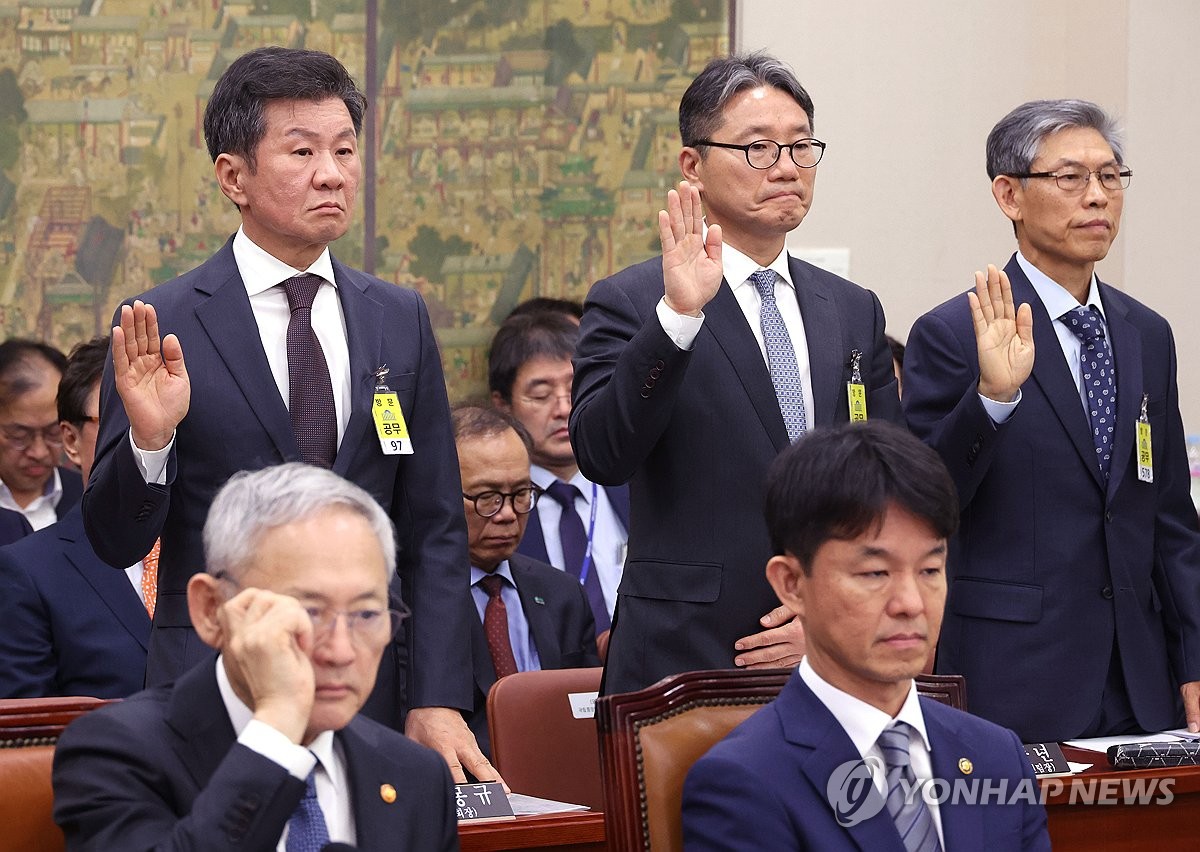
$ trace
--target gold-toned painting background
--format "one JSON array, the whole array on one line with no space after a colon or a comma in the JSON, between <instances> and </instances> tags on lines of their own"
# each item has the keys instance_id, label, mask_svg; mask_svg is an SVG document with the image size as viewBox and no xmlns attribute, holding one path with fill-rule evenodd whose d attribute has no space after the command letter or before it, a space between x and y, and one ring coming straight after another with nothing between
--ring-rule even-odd
<instances>
[{"instance_id":1,"label":"gold-toned painting background","mask_svg":"<svg viewBox=\"0 0 1200 852\"><path fill-rule=\"evenodd\" d=\"M0 0L0 328L5 336L42 337L62 348L105 331L117 303L200 263L237 228L237 212L217 190L199 124L214 81L233 58L250 48L273 43L324 50L337 55L369 94L372 113L365 137L375 140L356 224L332 249L341 260L424 293L438 336L453 397L484 389L487 341L514 303L534 295L582 298L594 280L657 253L655 214L678 173L677 104L684 87L710 57L729 51L732 0L435 0L262 0L247 5L200 0Z\"/></svg>"}]
</instances>

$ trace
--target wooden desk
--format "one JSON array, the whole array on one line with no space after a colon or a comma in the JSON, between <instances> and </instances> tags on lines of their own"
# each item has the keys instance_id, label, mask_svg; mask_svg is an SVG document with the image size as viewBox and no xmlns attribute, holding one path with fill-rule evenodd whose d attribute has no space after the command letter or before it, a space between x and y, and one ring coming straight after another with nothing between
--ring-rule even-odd
<instances>
[{"instance_id":1,"label":"wooden desk","mask_svg":"<svg viewBox=\"0 0 1200 852\"><path fill-rule=\"evenodd\" d=\"M596 811L573 812L533 816L520 816L513 820L459 825L461 852L500 852L504 850L551 848L568 852L602 852L606 851L603 813Z\"/></svg>"},{"instance_id":2,"label":"wooden desk","mask_svg":"<svg viewBox=\"0 0 1200 852\"><path fill-rule=\"evenodd\" d=\"M1077 776L1041 780L1041 785L1053 793L1046 799L1049 829L1054 850L1121 850L1125 852L1159 852L1194 847L1200 820L1200 767L1191 766L1168 769L1118 770L1110 768L1106 754L1065 747L1064 752L1070 761L1094 764L1092 768ZM1169 792L1171 800L1167 805L1160 803Z\"/></svg>"}]
</instances>

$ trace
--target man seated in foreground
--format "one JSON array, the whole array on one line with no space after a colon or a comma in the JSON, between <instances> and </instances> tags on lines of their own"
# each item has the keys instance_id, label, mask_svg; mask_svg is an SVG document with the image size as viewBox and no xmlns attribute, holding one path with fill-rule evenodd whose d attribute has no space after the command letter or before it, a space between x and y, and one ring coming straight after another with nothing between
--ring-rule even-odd
<instances>
[{"instance_id":1,"label":"man seated in foreground","mask_svg":"<svg viewBox=\"0 0 1200 852\"><path fill-rule=\"evenodd\" d=\"M687 849L844 849L901 850L1050 849L1045 813L1023 745L1011 731L917 695L914 684L937 642L946 591L946 547L959 519L954 486L938 456L906 432L880 420L814 431L783 451L769 469L765 512L774 553L765 572L781 602L799 615L808 642L805 657L776 700L745 721L696 763L684 783L683 833ZM935 796L943 785L976 784L976 800Z\"/></svg>"},{"instance_id":2,"label":"man seated in foreground","mask_svg":"<svg viewBox=\"0 0 1200 852\"><path fill-rule=\"evenodd\" d=\"M60 737L54 760L55 817L71 850L154 848L286 850L317 849L334 840L365 849L458 849L451 777L439 755L358 714L373 686L381 655L402 621L402 613L389 609L388 586L395 569L394 531L388 517L368 493L329 471L296 462L232 476L213 501L203 532L206 572L192 576L187 587L188 612L200 638L219 652L170 683L80 717Z\"/></svg>"}]
</instances>

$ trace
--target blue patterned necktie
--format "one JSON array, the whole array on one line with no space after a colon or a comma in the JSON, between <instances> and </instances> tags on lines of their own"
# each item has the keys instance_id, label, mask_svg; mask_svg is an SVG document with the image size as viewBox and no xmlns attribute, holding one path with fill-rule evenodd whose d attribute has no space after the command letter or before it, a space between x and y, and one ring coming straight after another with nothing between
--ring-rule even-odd
<instances>
[{"instance_id":1,"label":"blue patterned necktie","mask_svg":"<svg viewBox=\"0 0 1200 852\"><path fill-rule=\"evenodd\" d=\"M775 299L775 271L762 268L749 276L761 298L760 323L767 354L769 371L790 441L795 442L807 429L807 418L803 396L803 385L793 345Z\"/></svg>"},{"instance_id":2,"label":"blue patterned necktie","mask_svg":"<svg viewBox=\"0 0 1200 852\"><path fill-rule=\"evenodd\" d=\"M1115 373L1112 352L1106 337L1104 325L1097 309L1081 306L1066 313L1060 318L1081 341L1081 362L1082 386L1100 470L1106 480L1109 474L1115 428L1116 396Z\"/></svg>"},{"instance_id":3,"label":"blue patterned necktie","mask_svg":"<svg viewBox=\"0 0 1200 852\"><path fill-rule=\"evenodd\" d=\"M577 579L580 577L587 550L587 534L576 507L575 498L581 494L575 485L556 479L546 490L547 494L562 506L558 528L566 571ZM610 623L607 607L594 561L588 567L588 573L583 585L594 619L597 634L609 629Z\"/></svg>"},{"instance_id":4,"label":"blue patterned necktie","mask_svg":"<svg viewBox=\"0 0 1200 852\"><path fill-rule=\"evenodd\" d=\"M330 840L323 813L316 795L315 780L316 767L307 777L305 795L289 820L287 838L285 846L286 852L319 852Z\"/></svg>"},{"instance_id":5,"label":"blue patterned necktie","mask_svg":"<svg viewBox=\"0 0 1200 852\"><path fill-rule=\"evenodd\" d=\"M919 789L915 788L916 780L910 764L909 743L909 731L913 730L909 724L897 721L883 731L877 741L882 751L887 767L886 775L887 791L886 807L894 822L907 852L939 852L941 845L930 811ZM902 779L907 783L901 784Z\"/></svg>"}]
</instances>

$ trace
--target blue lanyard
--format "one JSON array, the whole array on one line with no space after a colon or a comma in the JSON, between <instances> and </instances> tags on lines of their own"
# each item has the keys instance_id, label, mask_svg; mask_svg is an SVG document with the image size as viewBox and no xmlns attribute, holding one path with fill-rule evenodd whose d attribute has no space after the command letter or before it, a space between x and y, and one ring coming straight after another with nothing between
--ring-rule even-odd
<instances>
[{"instance_id":1,"label":"blue lanyard","mask_svg":"<svg viewBox=\"0 0 1200 852\"><path fill-rule=\"evenodd\" d=\"M581 585L585 583L592 564L592 558L593 540L597 514L598 494L598 486L592 482L592 493L589 524L587 532L587 542L584 559L581 567L579 580Z\"/></svg>"}]
</instances>

